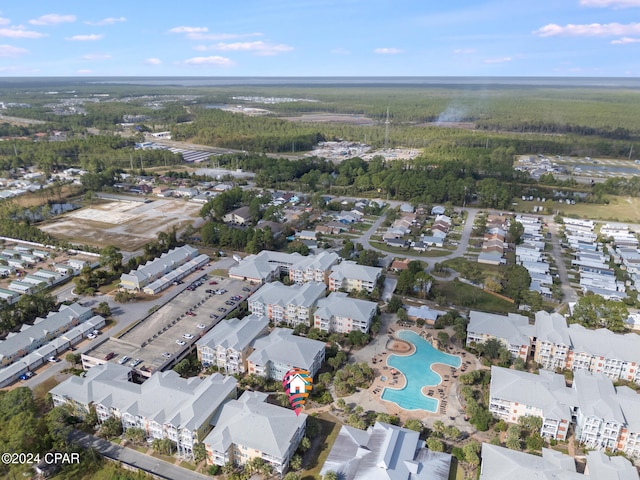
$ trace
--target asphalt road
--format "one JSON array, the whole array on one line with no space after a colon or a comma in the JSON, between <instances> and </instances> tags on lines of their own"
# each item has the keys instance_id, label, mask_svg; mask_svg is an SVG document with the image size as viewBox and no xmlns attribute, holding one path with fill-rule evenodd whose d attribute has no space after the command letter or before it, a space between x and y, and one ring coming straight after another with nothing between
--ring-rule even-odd
<instances>
[{"instance_id":1,"label":"asphalt road","mask_svg":"<svg viewBox=\"0 0 640 480\"><path fill-rule=\"evenodd\" d=\"M135 450L120 446L86 433L74 430L69 439L86 449L94 448L104 456L111 459L136 467L159 478L175 480L211 480L210 476L204 475L173 464L157 458L139 452Z\"/></svg>"}]
</instances>

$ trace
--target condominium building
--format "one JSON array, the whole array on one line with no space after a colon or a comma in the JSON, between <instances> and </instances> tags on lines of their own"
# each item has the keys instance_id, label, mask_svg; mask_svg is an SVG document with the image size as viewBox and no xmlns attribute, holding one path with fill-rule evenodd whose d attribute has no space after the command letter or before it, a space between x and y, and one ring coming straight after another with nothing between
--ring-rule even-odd
<instances>
[{"instance_id":1,"label":"condominium building","mask_svg":"<svg viewBox=\"0 0 640 480\"><path fill-rule=\"evenodd\" d=\"M638 480L638 473L633 464L623 457L609 456L602 452L592 451L587 453L584 474L578 473L574 458L551 449L543 448L541 456L525 453L494 445L482 443L480 474L479 480L511 480L515 478L528 479L599 480L609 479L626 480Z\"/></svg>"},{"instance_id":2,"label":"condominium building","mask_svg":"<svg viewBox=\"0 0 640 480\"><path fill-rule=\"evenodd\" d=\"M329 472L335 472L341 480L392 480L396 479L427 480L447 480L450 474L451 454L431 451L425 447L425 442L419 439L420 433L393 425L377 422L365 431L348 426L342 426L333 446L320 472L323 477Z\"/></svg>"},{"instance_id":3,"label":"condominium building","mask_svg":"<svg viewBox=\"0 0 640 480\"><path fill-rule=\"evenodd\" d=\"M475 345L484 343L490 339L496 339L500 341L504 347L508 349L513 358L520 358L526 361L529 354L531 341L530 338L533 335L534 327L529 325L529 319L522 315L511 313L506 316L482 312L470 311L470 320L467 329L467 337L466 344L469 348Z\"/></svg>"},{"instance_id":4,"label":"condominium building","mask_svg":"<svg viewBox=\"0 0 640 480\"><path fill-rule=\"evenodd\" d=\"M229 463L242 466L254 458L260 458L271 465L274 471L282 475L287 469L290 461L305 433L307 415L303 413L297 415L293 410L267 403L267 393L245 391L238 400L228 401L213 418L212 423L216 426L204 440L209 462L213 464L223 466Z\"/></svg>"},{"instance_id":5,"label":"condominium building","mask_svg":"<svg viewBox=\"0 0 640 480\"><path fill-rule=\"evenodd\" d=\"M350 298L343 292L332 292L329 296L318 301L317 308L314 313L314 327L324 331L330 332L347 333L354 330L358 330L364 333L368 332L372 321L377 311L377 304L374 302Z\"/></svg>"},{"instance_id":6,"label":"condominium building","mask_svg":"<svg viewBox=\"0 0 640 480\"><path fill-rule=\"evenodd\" d=\"M535 346L533 359L546 369L563 369L578 370L582 369L597 373L603 373L613 380L618 379L640 383L640 337L637 333L617 334L605 329L590 330L578 324L567 325L565 318L556 313L551 314L543 311L536 313L535 332L532 341Z\"/></svg>"},{"instance_id":7,"label":"condominium building","mask_svg":"<svg viewBox=\"0 0 640 480\"><path fill-rule=\"evenodd\" d=\"M264 285L249 298L248 303L250 312L257 315L264 315L276 323L284 322L292 327L301 324L309 326L311 319L311 313L319 299L324 298L326 287L325 283L315 282L286 286L279 282L273 282Z\"/></svg>"},{"instance_id":8,"label":"condominium building","mask_svg":"<svg viewBox=\"0 0 640 480\"><path fill-rule=\"evenodd\" d=\"M211 420L222 404L227 400L235 398L236 394L237 382L234 377L215 374L202 378L196 377L184 379L172 370L155 373L144 383L140 385L130 381L131 368L111 363L106 363L87 370L86 377L72 376L51 390L52 399L55 406L70 404L81 418L88 413L90 406L95 406L100 423L110 417L117 417L121 422L124 430L134 427L144 429L148 438L163 439L168 438L176 444L178 454L183 457L192 457L194 444L202 441L211 428Z\"/></svg>"},{"instance_id":9,"label":"condominium building","mask_svg":"<svg viewBox=\"0 0 640 480\"><path fill-rule=\"evenodd\" d=\"M543 423L540 434L545 437L549 437L560 440L566 440L569 428L577 401L574 390L566 386L564 376L547 371L540 371L540 375L535 375L525 372L493 366L491 372L489 411L496 417L511 423L517 423L521 416L536 416L541 418Z\"/></svg>"},{"instance_id":10,"label":"condominium building","mask_svg":"<svg viewBox=\"0 0 640 480\"><path fill-rule=\"evenodd\" d=\"M495 416L511 423L517 423L522 416L536 416L542 419L541 435L560 440L566 440L569 426L574 425L576 439L588 449L607 449L614 452L621 451L629 456L640 458L640 395L628 387L615 387L610 379L602 373L591 373L584 370L576 370L571 388L567 386L562 375L542 370L539 375L494 366L491 371L490 398L489 410Z\"/></svg>"},{"instance_id":11,"label":"condominium building","mask_svg":"<svg viewBox=\"0 0 640 480\"><path fill-rule=\"evenodd\" d=\"M334 291L342 290L349 291L363 291L372 292L377 285L377 282L382 272L382 268L360 265L352 261L344 261L339 264L333 266L329 278L329 290Z\"/></svg>"},{"instance_id":12,"label":"condominium building","mask_svg":"<svg viewBox=\"0 0 640 480\"><path fill-rule=\"evenodd\" d=\"M252 350L251 345L255 339L267 333L269 321L267 317L259 315L251 315L241 320L236 318L224 320L216 325L203 337L196 342L198 359L204 366L215 365L222 371L228 374L241 374L247 371L247 359Z\"/></svg>"},{"instance_id":13,"label":"condominium building","mask_svg":"<svg viewBox=\"0 0 640 480\"><path fill-rule=\"evenodd\" d=\"M290 270L289 275L292 282L296 283L317 282L321 282L325 284L329 284L329 274L332 266L338 263L340 259L337 253L328 251L322 251L316 255L310 255L299 260Z\"/></svg>"},{"instance_id":14,"label":"condominium building","mask_svg":"<svg viewBox=\"0 0 640 480\"><path fill-rule=\"evenodd\" d=\"M321 366L325 357L325 343L318 341L294 335L292 329L280 328L275 328L268 336L256 339L253 344L254 351L248 358L248 373L278 380L282 380L287 372L295 367L308 370L313 378Z\"/></svg>"}]
</instances>

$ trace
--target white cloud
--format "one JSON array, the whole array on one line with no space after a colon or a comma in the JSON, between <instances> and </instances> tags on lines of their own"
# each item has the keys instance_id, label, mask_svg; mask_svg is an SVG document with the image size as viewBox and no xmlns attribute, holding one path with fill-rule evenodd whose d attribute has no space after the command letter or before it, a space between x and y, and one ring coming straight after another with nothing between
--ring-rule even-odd
<instances>
[{"instance_id":1,"label":"white cloud","mask_svg":"<svg viewBox=\"0 0 640 480\"><path fill-rule=\"evenodd\" d=\"M8 28L0 28L0 37L17 38L40 38L46 35L35 31L25 30L23 26L13 26Z\"/></svg>"},{"instance_id":2,"label":"white cloud","mask_svg":"<svg viewBox=\"0 0 640 480\"><path fill-rule=\"evenodd\" d=\"M469 49L457 49L453 50L453 53L457 55L469 54L473 54L477 52L475 49L467 48Z\"/></svg>"},{"instance_id":3,"label":"white cloud","mask_svg":"<svg viewBox=\"0 0 640 480\"><path fill-rule=\"evenodd\" d=\"M203 66L230 66L234 65L234 62L228 58L220 56L211 56L207 57L195 57L184 60L184 65Z\"/></svg>"},{"instance_id":4,"label":"white cloud","mask_svg":"<svg viewBox=\"0 0 640 480\"><path fill-rule=\"evenodd\" d=\"M145 60L145 63L151 65L159 65L162 63L160 59L154 58L149 58Z\"/></svg>"},{"instance_id":5,"label":"white cloud","mask_svg":"<svg viewBox=\"0 0 640 480\"><path fill-rule=\"evenodd\" d=\"M580 4L584 6L593 7L606 7L621 8L636 7L640 7L640 0L580 0Z\"/></svg>"},{"instance_id":6,"label":"white cloud","mask_svg":"<svg viewBox=\"0 0 640 480\"><path fill-rule=\"evenodd\" d=\"M99 34L89 34L85 35L75 35L71 37L67 37L65 38L66 40L75 41L94 41L99 40L103 38L103 35Z\"/></svg>"},{"instance_id":7,"label":"white cloud","mask_svg":"<svg viewBox=\"0 0 640 480\"><path fill-rule=\"evenodd\" d=\"M262 36L263 34L259 32L255 32L243 34L219 33L188 32L186 35L187 38L193 40L199 40L203 41L208 40L216 41L230 40L249 37Z\"/></svg>"},{"instance_id":8,"label":"white cloud","mask_svg":"<svg viewBox=\"0 0 640 480\"><path fill-rule=\"evenodd\" d=\"M610 44L618 45L631 44L636 43L640 43L640 38L624 37L621 38L616 40L612 40Z\"/></svg>"},{"instance_id":9,"label":"white cloud","mask_svg":"<svg viewBox=\"0 0 640 480\"><path fill-rule=\"evenodd\" d=\"M0 25L6 25L10 24L10 19L0 17Z\"/></svg>"},{"instance_id":10,"label":"white cloud","mask_svg":"<svg viewBox=\"0 0 640 480\"><path fill-rule=\"evenodd\" d=\"M127 19L124 17L108 17L103 19L96 22L87 21L83 23L94 26L100 26L111 25L116 23L125 22Z\"/></svg>"},{"instance_id":11,"label":"white cloud","mask_svg":"<svg viewBox=\"0 0 640 480\"><path fill-rule=\"evenodd\" d=\"M398 54L403 52L403 50L396 48L376 48L375 50L374 48L374 53L379 54Z\"/></svg>"},{"instance_id":12,"label":"white cloud","mask_svg":"<svg viewBox=\"0 0 640 480\"><path fill-rule=\"evenodd\" d=\"M71 23L76 21L76 16L74 15L46 14L48 15L43 15L35 19L29 20L29 23L33 25L56 25L62 23Z\"/></svg>"},{"instance_id":13,"label":"white cloud","mask_svg":"<svg viewBox=\"0 0 640 480\"><path fill-rule=\"evenodd\" d=\"M0 57L16 57L28 53L28 50L22 48L6 45L0 45Z\"/></svg>"},{"instance_id":14,"label":"white cloud","mask_svg":"<svg viewBox=\"0 0 640 480\"><path fill-rule=\"evenodd\" d=\"M555 24L549 24L533 32L533 34L543 37L560 36L624 36L640 34L640 23L621 24L617 23L601 24L595 23L593 24L569 24L562 26Z\"/></svg>"},{"instance_id":15,"label":"white cloud","mask_svg":"<svg viewBox=\"0 0 640 480\"><path fill-rule=\"evenodd\" d=\"M102 54L96 53L98 54L91 54L83 55L82 58L86 60L103 60L112 58L112 55L108 54Z\"/></svg>"},{"instance_id":16,"label":"white cloud","mask_svg":"<svg viewBox=\"0 0 640 480\"><path fill-rule=\"evenodd\" d=\"M89 69L81 69L76 71L77 74L81 74L84 75L93 73L93 71Z\"/></svg>"},{"instance_id":17,"label":"white cloud","mask_svg":"<svg viewBox=\"0 0 640 480\"><path fill-rule=\"evenodd\" d=\"M349 55L352 53L347 49L339 47L331 50L330 53L340 55Z\"/></svg>"},{"instance_id":18,"label":"white cloud","mask_svg":"<svg viewBox=\"0 0 640 480\"><path fill-rule=\"evenodd\" d=\"M511 57L503 57L501 58L495 58L485 59L483 62L486 64L496 64L509 62L513 60Z\"/></svg>"},{"instance_id":19,"label":"white cloud","mask_svg":"<svg viewBox=\"0 0 640 480\"><path fill-rule=\"evenodd\" d=\"M209 50L226 51L247 51L255 53L256 55L267 56L275 55L279 53L287 52L293 50L293 47L283 44L272 44L260 41L251 42L219 43L208 47L201 45L194 47L196 50L203 51Z\"/></svg>"},{"instance_id":20,"label":"white cloud","mask_svg":"<svg viewBox=\"0 0 640 480\"><path fill-rule=\"evenodd\" d=\"M201 33L208 32L208 28L206 27L198 27L182 26L178 26L180 27L175 27L170 29L169 32L172 33Z\"/></svg>"}]
</instances>

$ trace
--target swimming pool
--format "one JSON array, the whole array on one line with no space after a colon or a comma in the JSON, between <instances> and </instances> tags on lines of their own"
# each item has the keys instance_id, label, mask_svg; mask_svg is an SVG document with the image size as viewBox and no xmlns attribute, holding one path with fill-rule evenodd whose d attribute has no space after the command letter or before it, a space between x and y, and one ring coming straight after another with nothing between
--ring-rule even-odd
<instances>
[{"instance_id":1,"label":"swimming pool","mask_svg":"<svg viewBox=\"0 0 640 480\"><path fill-rule=\"evenodd\" d=\"M462 362L460 357L441 352L413 331L403 330L397 333L397 337L410 343L415 346L415 352L408 356L390 355L387 361L388 365L400 371L405 377L406 383L403 389L384 388L381 398L394 403L406 410L423 410L434 412L438 409L438 400L434 398L425 396L422 392L423 386L435 386L441 383L441 377L432 370L431 366L436 363L448 365L455 368L459 368Z\"/></svg>"}]
</instances>

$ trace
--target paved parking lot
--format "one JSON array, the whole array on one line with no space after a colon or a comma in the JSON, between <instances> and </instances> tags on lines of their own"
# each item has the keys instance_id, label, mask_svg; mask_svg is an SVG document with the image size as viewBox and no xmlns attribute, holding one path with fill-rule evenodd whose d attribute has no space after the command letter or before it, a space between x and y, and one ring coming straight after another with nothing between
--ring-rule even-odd
<instances>
[{"instance_id":1,"label":"paved parking lot","mask_svg":"<svg viewBox=\"0 0 640 480\"><path fill-rule=\"evenodd\" d=\"M239 302L243 301L258 288L240 281L217 276L205 275L200 280L192 280L193 289L188 288L168 303L153 313L119 338L111 338L84 355L103 361L108 355L110 362L120 362L124 355L130 358L125 362L129 364L138 358L141 362L134 368L145 375L149 375L155 371L164 369L173 365L188 352L195 342L237 306ZM231 296L243 296L241 301L232 301ZM214 294L214 290L228 290L223 294Z\"/></svg>"}]
</instances>

